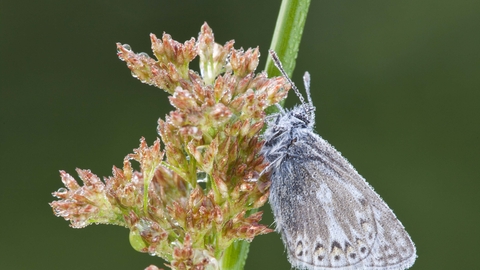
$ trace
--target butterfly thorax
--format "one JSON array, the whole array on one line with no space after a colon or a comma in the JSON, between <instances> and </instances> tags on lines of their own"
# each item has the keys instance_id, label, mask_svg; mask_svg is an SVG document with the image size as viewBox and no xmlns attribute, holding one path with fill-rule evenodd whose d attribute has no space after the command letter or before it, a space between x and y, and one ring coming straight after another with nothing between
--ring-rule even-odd
<instances>
[{"instance_id":1,"label":"butterfly thorax","mask_svg":"<svg viewBox=\"0 0 480 270\"><path fill-rule=\"evenodd\" d=\"M307 104L303 104L293 108L292 110L288 110L273 115L268 122L268 126L263 136L265 143L262 150L262 153L269 163L280 163L286 156L289 148L298 138L303 132L312 132L314 123L311 115L315 108Z\"/></svg>"}]
</instances>

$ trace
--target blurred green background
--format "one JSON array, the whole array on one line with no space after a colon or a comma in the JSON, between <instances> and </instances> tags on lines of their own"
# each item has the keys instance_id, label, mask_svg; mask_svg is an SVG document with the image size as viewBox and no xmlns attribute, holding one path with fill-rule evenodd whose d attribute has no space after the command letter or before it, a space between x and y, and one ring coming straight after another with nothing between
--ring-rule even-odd
<instances>
[{"instance_id":1,"label":"blurred green background","mask_svg":"<svg viewBox=\"0 0 480 270\"><path fill-rule=\"evenodd\" d=\"M231 39L236 39L236 48L260 46L262 57L259 69L263 69L281 1L167 1L163 0L133 1L0 1L0 152L1 176L0 269L143 269L150 264L162 265L162 260L135 251L129 246L127 229L114 226L90 226L82 230L71 229L63 219L55 217L47 203L53 200L51 193L62 186L58 172L61 168L75 176L75 167L90 169L99 176L110 176L112 165L121 166L123 158L137 146L142 135L151 143L156 137L157 120L171 110L166 93L132 78L128 69L116 56L115 42L129 43L136 52L146 51L151 55L149 33L161 35L164 30L180 42L197 36L201 25L206 20L214 30L216 41L222 44ZM480 1L414 0L392 1L377 0L347 1L322 1L312 0L293 80L301 87L301 76L306 69L311 73L314 103L317 107L317 131L346 156L396 213L416 243L419 257L413 269L478 269L480 205L480 166L479 162L480 116ZM279 234L273 233L254 239L245 269L290 269ZM263 223L272 224L271 211L267 205ZM287 106L297 103L297 98L291 94Z\"/></svg>"}]
</instances>

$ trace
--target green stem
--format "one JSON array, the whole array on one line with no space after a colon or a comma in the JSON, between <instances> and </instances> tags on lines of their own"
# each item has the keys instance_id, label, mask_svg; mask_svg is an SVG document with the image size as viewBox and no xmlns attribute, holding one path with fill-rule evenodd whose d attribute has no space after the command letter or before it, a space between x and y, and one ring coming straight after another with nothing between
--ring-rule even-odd
<instances>
[{"instance_id":1,"label":"green stem","mask_svg":"<svg viewBox=\"0 0 480 270\"><path fill-rule=\"evenodd\" d=\"M270 49L276 52L282 62L283 68L290 77L293 73L301 39L310 3L310 0L283 0L281 6L279 15L277 19L275 30ZM281 74L274 65L270 57L267 60L265 69L269 77L276 76L280 76Z\"/></svg>"},{"instance_id":2,"label":"green stem","mask_svg":"<svg viewBox=\"0 0 480 270\"><path fill-rule=\"evenodd\" d=\"M249 249L250 242L240 240L232 243L225 251L220 262L221 270L241 270L244 268Z\"/></svg>"},{"instance_id":3,"label":"green stem","mask_svg":"<svg viewBox=\"0 0 480 270\"><path fill-rule=\"evenodd\" d=\"M284 69L290 77L293 72L301 38L308 11L310 0L283 0L281 6L277 20L272 41L270 48L276 52L282 62ZM225 270L243 270L249 249L249 243L245 241L236 241L226 249L220 261L220 269ZM269 77L281 75L274 65L270 57L267 60L265 69ZM255 211L249 211L250 214Z\"/></svg>"}]
</instances>

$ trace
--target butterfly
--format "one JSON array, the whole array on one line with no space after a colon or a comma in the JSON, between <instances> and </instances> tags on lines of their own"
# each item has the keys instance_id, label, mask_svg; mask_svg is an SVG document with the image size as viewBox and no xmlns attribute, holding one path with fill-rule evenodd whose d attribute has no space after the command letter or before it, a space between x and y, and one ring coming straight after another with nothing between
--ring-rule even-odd
<instances>
[{"instance_id":1,"label":"butterfly","mask_svg":"<svg viewBox=\"0 0 480 270\"><path fill-rule=\"evenodd\" d=\"M269 163L266 169L270 174L271 184L269 201L274 215L277 231L281 234L289 260L293 267L301 269L321 270L334 269L342 270L349 269L368 269L383 270L406 269L412 266L416 259L416 248L410 237L401 223L389 207L347 160L330 144L314 132L315 112L310 93L310 75L306 71L304 79L308 102L306 102L284 70L278 57L274 51L269 51L276 66L291 85L302 103L290 110L286 110L279 106L279 112L270 116L267 120L268 126L263 136L264 144L261 153Z\"/></svg>"}]
</instances>

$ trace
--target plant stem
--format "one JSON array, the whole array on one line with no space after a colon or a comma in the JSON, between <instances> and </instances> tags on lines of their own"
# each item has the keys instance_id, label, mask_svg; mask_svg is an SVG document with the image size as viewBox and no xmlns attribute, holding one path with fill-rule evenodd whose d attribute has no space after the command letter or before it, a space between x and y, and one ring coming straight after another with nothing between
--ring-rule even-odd
<instances>
[{"instance_id":1,"label":"plant stem","mask_svg":"<svg viewBox=\"0 0 480 270\"><path fill-rule=\"evenodd\" d=\"M291 76L295 67L295 63L308 11L310 0L283 0L280 9L270 48L275 51L281 60L284 68L288 75ZM220 262L220 266L222 270L243 270L248 253L250 243L243 241L236 241L228 248L225 251ZM279 76L280 72L275 67L270 57L268 57L265 70L270 77L275 76ZM267 114L271 111L267 109ZM248 212L252 214L253 210Z\"/></svg>"},{"instance_id":2,"label":"plant stem","mask_svg":"<svg viewBox=\"0 0 480 270\"><path fill-rule=\"evenodd\" d=\"M244 268L249 249L250 242L239 240L241 241L236 241L231 244L225 251L220 262L221 270L241 270Z\"/></svg>"},{"instance_id":3,"label":"plant stem","mask_svg":"<svg viewBox=\"0 0 480 270\"><path fill-rule=\"evenodd\" d=\"M288 75L291 77L293 73L301 39L310 3L310 0L283 0L281 6L274 33L270 49L276 52L282 62L283 67ZM265 69L269 77L282 75L281 74L274 65L270 57L267 60Z\"/></svg>"}]
</instances>

